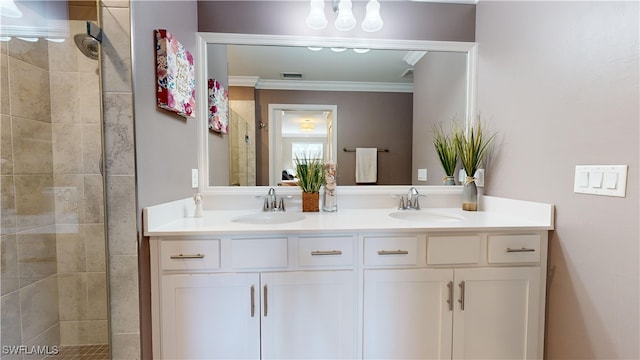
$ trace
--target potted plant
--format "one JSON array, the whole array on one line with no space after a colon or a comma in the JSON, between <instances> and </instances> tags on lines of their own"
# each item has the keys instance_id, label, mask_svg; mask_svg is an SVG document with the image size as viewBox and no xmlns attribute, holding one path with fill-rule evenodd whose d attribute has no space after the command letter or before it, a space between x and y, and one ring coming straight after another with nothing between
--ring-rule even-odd
<instances>
[{"instance_id":1,"label":"potted plant","mask_svg":"<svg viewBox=\"0 0 640 360\"><path fill-rule=\"evenodd\" d=\"M441 123L437 123L434 127L433 143L446 176L443 180L445 185L455 185L454 175L458 160L458 137L455 132L452 134L446 134Z\"/></svg>"},{"instance_id":2,"label":"potted plant","mask_svg":"<svg viewBox=\"0 0 640 360\"><path fill-rule=\"evenodd\" d=\"M457 143L458 151L462 166L466 174L466 179L464 183L462 209L469 211L477 211L477 189L474 176L485 157L496 134L487 135L483 128L479 117L476 122L466 130L466 135L462 130L457 130L455 135Z\"/></svg>"},{"instance_id":3,"label":"potted plant","mask_svg":"<svg viewBox=\"0 0 640 360\"><path fill-rule=\"evenodd\" d=\"M300 158L296 156L295 161L297 176L298 180L298 184L302 190L302 206L303 212L319 212L319 193L321 188L324 183L324 165L320 158L308 157Z\"/></svg>"}]
</instances>

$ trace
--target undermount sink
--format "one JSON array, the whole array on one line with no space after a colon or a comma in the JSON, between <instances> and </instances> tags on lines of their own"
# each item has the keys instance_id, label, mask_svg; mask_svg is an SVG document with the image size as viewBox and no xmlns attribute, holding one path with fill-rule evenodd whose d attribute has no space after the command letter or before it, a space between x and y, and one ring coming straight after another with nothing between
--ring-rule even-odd
<instances>
[{"instance_id":1,"label":"undermount sink","mask_svg":"<svg viewBox=\"0 0 640 360\"><path fill-rule=\"evenodd\" d=\"M252 213L237 217L231 220L233 222L247 224L276 224L289 223L304 220L305 216L299 213L291 212L261 212L257 213Z\"/></svg>"},{"instance_id":2,"label":"undermount sink","mask_svg":"<svg viewBox=\"0 0 640 360\"><path fill-rule=\"evenodd\" d=\"M394 212L389 214L390 217L407 221L414 222L457 222L465 219L461 216L451 214L447 214L443 212L434 211L430 210L410 210L406 211L400 211Z\"/></svg>"}]
</instances>

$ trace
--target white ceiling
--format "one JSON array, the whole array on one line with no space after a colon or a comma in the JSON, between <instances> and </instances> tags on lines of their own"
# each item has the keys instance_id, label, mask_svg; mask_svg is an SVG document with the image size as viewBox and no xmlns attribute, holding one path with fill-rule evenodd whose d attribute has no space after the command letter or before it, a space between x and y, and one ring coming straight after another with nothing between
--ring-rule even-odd
<instances>
[{"instance_id":1,"label":"white ceiling","mask_svg":"<svg viewBox=\"0 0 640 360\"><path fill-rule=\"evenodd\" d=\"M350 49L340 52L335 52L327 48L317 51L312 51L305 47L261 46L243 45L229 45L227 49L228 53L228 70L230 79L241 77L258 77L260 81L271 80L278 82L282 80L281 73L297 73L302 75L301 80L287 80L291 82L324 82L371 83L395 84L411 89L413 79L402 75L413 67L403 59L411 55L415 56L415 52L403 50L372 50L367 53L359 54Z\"/></svg>"}]
</instances>

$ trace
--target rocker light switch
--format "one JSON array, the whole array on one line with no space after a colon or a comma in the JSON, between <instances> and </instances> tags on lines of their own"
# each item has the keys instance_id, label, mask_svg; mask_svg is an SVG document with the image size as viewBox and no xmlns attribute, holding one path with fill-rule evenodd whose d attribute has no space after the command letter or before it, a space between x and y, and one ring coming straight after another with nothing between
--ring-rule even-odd
<instances>
[{"instance_id":1,"label":"rocker light switch","mask_svg":"<svg viewBox=\"0 0 640 360\"><path fill-rule=\"evenodd\" d=\"M619 197L626 197L626 185L628 165L578 165L575 170L574 192L579 193Z\"/></svg>"}]
</instances>

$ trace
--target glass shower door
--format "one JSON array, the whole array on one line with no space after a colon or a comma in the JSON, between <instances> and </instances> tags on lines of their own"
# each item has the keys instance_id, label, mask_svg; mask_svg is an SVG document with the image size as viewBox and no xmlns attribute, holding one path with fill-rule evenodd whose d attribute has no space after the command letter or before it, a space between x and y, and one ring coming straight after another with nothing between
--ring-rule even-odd
<instances>
[{"instance_id":1,"label":"glass shower door","mask_svg":"<svg viewBox=\"0 0 640 360\"><path fill-rule=\"evenodd\" d=\"M58 15L55 31L47 32L34 27L33 34L12 32L12 28L0 28L0 179L1 197L0 206L1 264L0 295L2 312L0 359L59 357L72 353L91 353L92 359L109 359L109 331L104 180L102 169L103 145L102 101L100 80L99 43L86 34L86 21L98 21L98 3L58 1L55 6L65 6L59 11L67 16L62 25ZM23 24L33 12L45 17L54 10L36 7L42 2L15 2L24 15ZM9 20L3 17L0 21L6 24Z\"/></svg>"}]
</instances>

